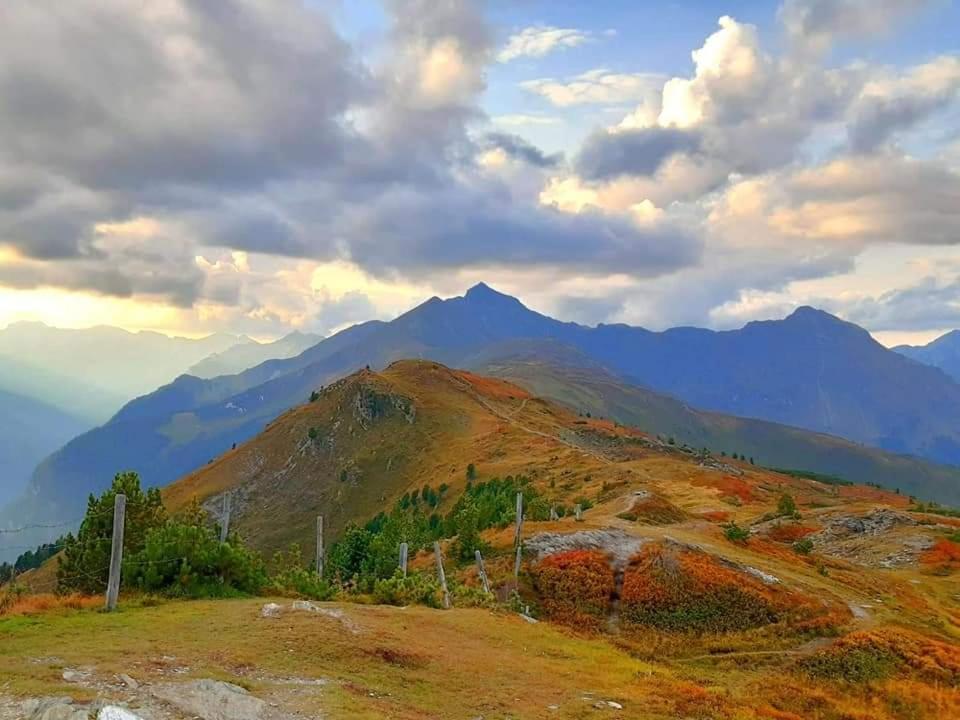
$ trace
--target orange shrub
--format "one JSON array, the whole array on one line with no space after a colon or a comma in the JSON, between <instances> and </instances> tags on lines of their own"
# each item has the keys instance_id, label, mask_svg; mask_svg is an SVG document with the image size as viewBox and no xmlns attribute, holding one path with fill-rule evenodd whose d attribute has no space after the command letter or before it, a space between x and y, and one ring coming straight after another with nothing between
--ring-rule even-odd
<instances>
[{"instance_id":1,"label":"orange shrub","mask_svg":"<svg viewBox=\"0 0 960 720\"><path fill-rule=\"evenodd\" d=\"M636 500L628 511L619 515L620 518L635 522L654 525L664 525L682 522L686 517L683 511L662 497L652 495Z\"/></svg>"},{"instance_id":2,"label":"orange shrub","mask_svg":"<svg viewBox=\"0 0 960 720\"><path fill-rule=\"evenodd\" d=\"M632 562L625 573L622 597L623 607L622 616L626 622L652 626L671 631L720 632L746 629L776 622L778 617L766 587L759 581L743 573L721 564L707 554L689 549L651 544L644 548Z\"/></svg>"},{"instance_id":3,"label":"orange shrub","mask_svg":"<svg viewBox=\"0 0 960 720\"><path fill-rule=\"evenodd\" d=\"M754 499L753 488L751 484L741 478L730 475L726 475L718 477L711 475L706 475L693 480L694 485L712 487L717 489L722 497L730 497L735 498L741 502L746 503L750 502Z\"/></svg>"},{"instance_id":4,"label":"orange shrub","mask_svg":"<svg viewBox=\"0 0 960 720\"><path fill-rule=\"evenodd\" d=\"M767 531L767 536L774 541L782 543L790 544L818 531L818 528L795 523L776 523Z\"/></svg>"},{"instance_id":5,"label":"orange shrub","mask_svg":"<svg viewBox=\"0 0 960 720\"><path fill-rule=\"evenodd\" d=\"M929 549L921 555L921 562L925 565L936 566L944 570L950 570L960 564L960 544L947 538L941 538Z\"/></svg>"},{"instance_id":6,"label":"orange shrub","mask_svg":"<svg viewBox=\"0 0 960 720\"><path fill-rule=\"evenodd\" d=\"M570 551L549 556L533 568L532 575L534 586L540 597L544 611L550 619L576 627L600 628L608 612L611 595L614 589L614 574L609 562L603 554L595 551Z\"/></svg>"},{"instance_id":7,"label":"orange shrub","mask_svg":"<svg viewBox=\"0 0 960 720\"><path fill-rule=\"evenodd\" d=\"M713 511L708 511L701 514L701 517L709 521L719 523L727 523L730 519L730 514L728 511L717 510Z\"/></svg>"},{"instance_id":8,"label":"orange shrub","mask_svg":"<svg viewBox=\"0 0 960 720\"><path fill-rule=\"evenodd\" d=\"M669 631L712 632L738 631L780 622L794 632L809 634L831 634L850 618L850 612L845 606L787 590L780 585L768 585L746 572L702 551L666 543L647 545L633 560L625 573L622 597L622 617L626 624L647 625Z\"/></svg>"}]
</instances>

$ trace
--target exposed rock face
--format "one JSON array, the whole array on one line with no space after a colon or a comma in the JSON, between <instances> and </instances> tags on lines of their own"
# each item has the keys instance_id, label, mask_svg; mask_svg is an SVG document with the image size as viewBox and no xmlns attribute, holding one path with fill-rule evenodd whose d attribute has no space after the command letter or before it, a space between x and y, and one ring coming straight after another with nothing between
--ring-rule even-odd
<instances>
[{"instance_id":1,"label":"exposed rock face","mask_svg":"<svg viewBox=\"0 0 960 720\"><path fill-rule=\"evenodd\" d=\"M887 508L878 508L863 515L837 515L828 520L823 530L809 537L819 552L836 557L847 559L866 566L892 568L914 564L921 553L932 545L933 541L915 518L906 513Z\"/></svg>"},{"instance_id":2,"label":"exposed rock face","mask_svg":"<svg viewBox=\"0 0 960 720\"><path fill-rule=\"evenodd\" d=\"M917 521L908 514L885 508L878 508L863 516L841 516L832 520L822 532L817 534L817 537L837 537L859 535L872 536L887 532L896 526L917 526Z\"/></svg>"},{"instance_id":3,"label":"exposed rock face","mask_svg":"<svg viewBox=\"0 0 960 720\"><path fill-rule=\"evenodd\" d=\"M365 384L359 387L353 399L353 410L354 418L362 428L367 428L374 421L393 412L398 411L408 423L413 423L416 416L415 406L410 399L400 395L385 393Z\"/></svg>"}]
</instances>

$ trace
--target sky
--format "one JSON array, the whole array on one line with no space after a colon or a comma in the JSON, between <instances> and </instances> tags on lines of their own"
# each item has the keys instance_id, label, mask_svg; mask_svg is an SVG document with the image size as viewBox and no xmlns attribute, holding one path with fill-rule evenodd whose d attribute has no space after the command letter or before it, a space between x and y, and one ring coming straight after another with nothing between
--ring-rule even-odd
<instances>
[{"instance_id":1,"label":"sky","mask_svg":"<svg viewBox=\"0 0 960 720\"><path fill-rule=\"evenodd\" d=\"M960 325L960 18L960 7L949 0L784 0L780 2L667 2L551 0L152 0L17 0L0 4L0 326L26 319L66 327L106 324L192 336L225 331L268 339L296 330L326 333L374 317L389 319L434 295L451 296L482 280L547 314L588 324L622 322L658 329L679 325L731 328L811 304L862 325L883 343L922 343Z\"/></svg>"}]
</instances>

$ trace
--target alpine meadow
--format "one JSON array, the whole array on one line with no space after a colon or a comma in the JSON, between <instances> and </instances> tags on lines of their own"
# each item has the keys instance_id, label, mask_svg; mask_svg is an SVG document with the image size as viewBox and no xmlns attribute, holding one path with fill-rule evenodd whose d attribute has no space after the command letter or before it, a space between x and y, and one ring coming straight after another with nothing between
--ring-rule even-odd
<instances>
[{"instance_id":1,"label":"alpine meadow","mask_svg":"<svg viewBox=\"0 0 960 720\"><path fill-rule=\"evenodd\" d=\"M726 1L278 0L9 0L0 6L0 720L943 720L960 717L960 55L957 0L730 0Z\"/></svg>"}]
</instances>

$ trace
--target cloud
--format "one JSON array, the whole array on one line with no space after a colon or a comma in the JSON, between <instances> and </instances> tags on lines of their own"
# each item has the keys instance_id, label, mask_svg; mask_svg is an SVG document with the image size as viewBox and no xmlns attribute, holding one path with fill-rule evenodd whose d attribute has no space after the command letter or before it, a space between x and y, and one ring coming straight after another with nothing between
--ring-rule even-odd
<instances>
[{"instance_id":1,"label":"cloud","mask_svg":"<svg viewBox=\"0 0 960 720\"><path fill-rule=\"evenodd\" d=\"M307 328L323 335L327 335L349 325L367 321L377 316L377 310L370 298L363 292L355 290L346 293L339 297L334 297L324 289L320 294L322 298L320 308L307 324Z\"/></svg>"},{"instance_id":2,"label":"cloud","mask_svg":"<svg viewBox=\"0 0 960 720\"><path fill-rule=\"evenodd\" d=\"M905 74L888 73L867 83L849 110L848 131L852 148L859 152L869 152L881 145L896 133L909 129L949 106L960 96L960 58L953 56L942 56L930 62L912 68Z\"/></svg>"},{"instance_id":3,"label":"cloud","mask_svg":"<svg viewBox=\"0 0 960 720\"><path fill-rule=\"evenodd\" d=\"M545 78L520 82L520 88L541 96L557 107L565 107L590 104L597 105L637 102L656 94L663 80L661 76L649 73L639 73L633 74L617 73L604 69L594 69L564 80Z\"/></svg>"},{"instance_id":4,"label":"cloud","mask_svg":"<svg viewBox=\"0 0 960 720\"><path fill-rule=\"evenodd\" d=\"M788 234L835 241L896 242L931 244L956 244L960 235L960 176L933 161L911 160L894 154L874 157L839 159L815 171L802 171L790 177L785 184L785 201L776 208L771 220L775 227Z\"/></svg>"},{"instance_id":5,"label":"cloud","mask_svg":"<svg viewBox=\"0 0 960 720\"><path fill-rule=\"evenodd\" d=\"M509 127L524 126L546 126L559 124L561 121L560 117L519 113L515 114L498 115L491 118L492 122L496 124Z\"/></svg>"},{"instance_id":6,"label":"cloud","mask_svg":"<svg viewBox=\"0 0 960 720\"><path fill-rule=\"evenodd\" d=\"M693 152L700 148L701 140L698 133L676 128L653 127L623 130L618 132L597 131L586 139L576 160L576 167L579 174L589 180L603 180L625 175L652 175L661 167L666 159L678 153Z\"/></svg>"},{"instance_id":7,"label":"cloud","mask_svg":"<svg viewBox=\"0 0 960 720\"><path fill-rule=\"evenodd\" d=\"M593 326L601 323L613 321L625 309L625 300L620 293L615 291L605 296L562 296L556 303L556 310L557 316L565 320Z\"/></svg>"},{"instance_id":8,"label":"cloud","mask_svg":"<svg viewBox=\"0 0 960 720\"><path fill-rule=\"evenodd\" d=\"M562 159L562 155L557 154L547 155L539 148L517 135L496 132L487 134L486 139L487 148L503 151L510 158L517 159L539 168L552 168L558 166Z\"/></svg>"},{"instance_id":9,"label":"cloud","mask_svg":"<svg viewBox=\"0 0 960 720\"><path fill-rule=\"evenodd\" d=\"M779 12L781 21L794 42L818 50L826 49L839 39L876 35L887 31L905 17L935 4L936 0L786 0Z\"/></svg>"},{"instance_id":10,"label":"cloud","mask_svg":"<svg viewBox=\"0 0 960 720\"><path fill-rule=\"evenodd\" d=\"M585 31L569 28L561 28L550 26L535 26L525 28L509 37L506 44L497 55L498 62L507 63L516 59L526 57L539 58L558 50L576 47L585 43L591 39L591 35Z\"/></svg>"}]
</instances>

